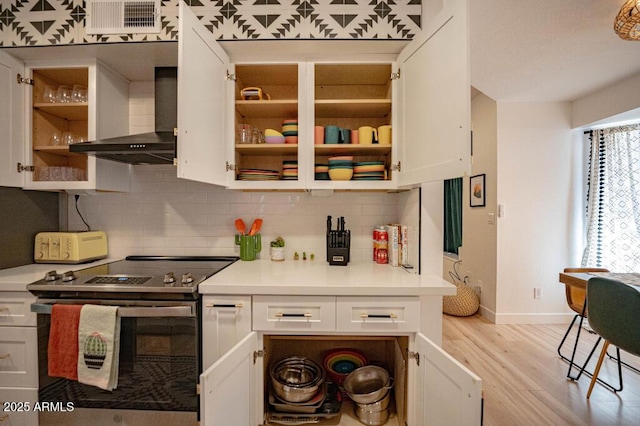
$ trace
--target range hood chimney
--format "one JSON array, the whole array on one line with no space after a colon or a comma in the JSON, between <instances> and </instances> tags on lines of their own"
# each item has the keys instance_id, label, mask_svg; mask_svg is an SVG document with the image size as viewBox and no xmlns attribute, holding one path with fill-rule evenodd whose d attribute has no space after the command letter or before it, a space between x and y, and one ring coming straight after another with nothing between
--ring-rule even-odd
<instances>
[{"instance_id":1,"label":"range hood chimney","mask_svg":"<svg viewBox=\"0 0 640 426\"><path fill-rule=\"evenodd\" d=\"M96 156L96 157L129 164L172 164L176 155L176 138L173 131L177 126L177 67L156 67L155 72L155 132L103 139L87 142L72 144L69 148L70 152L82 153Z\"/></svg>"}]
</instances>

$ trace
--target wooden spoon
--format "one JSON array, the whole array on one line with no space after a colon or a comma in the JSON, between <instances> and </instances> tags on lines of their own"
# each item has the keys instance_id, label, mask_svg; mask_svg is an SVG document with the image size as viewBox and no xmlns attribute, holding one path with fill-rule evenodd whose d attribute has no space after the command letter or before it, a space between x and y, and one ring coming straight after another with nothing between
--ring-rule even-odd
<instances>
[{"instance_id":1,"label":"wooden spoon","mask_svg":"<svg viewBox=\"0 0 640 426\"><path fill-rule=\"evenodd\" d=\"M258 218L259 219L255 219L251 227L249 232L249 236L252 236L259 232L263 221L262 219Z\"/></svg>"},{"instance_id":2,"label":"wooden spoon","mask_svg":"<svg viewBox=\"0 0 640 426\"><path fill-rule=\"evenodd\" d=\"M246 227L246 226L244 222L242 219L239 218L235 220L235 226L237 230L241 235L245 235Z\"/></svg>"}]
</instances>

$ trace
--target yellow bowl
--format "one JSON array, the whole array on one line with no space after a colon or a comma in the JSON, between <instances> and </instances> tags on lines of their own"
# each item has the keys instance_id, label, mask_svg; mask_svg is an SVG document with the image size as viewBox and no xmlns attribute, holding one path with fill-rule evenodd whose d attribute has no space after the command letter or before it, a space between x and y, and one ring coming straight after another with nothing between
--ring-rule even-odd
<instances>
[{"instance_id":1,"label":"yellow bowl","mask_svg":"<svg viewBox=\"0 0 640 426\"><path fill-rule=\"evenodd\" d=\"M264 135L266 136L264 137L272 136L276 136L283 137L283 134L273 129L265 129Z\"/></svg>"},{"instance_id":2,"label":"yellow bowl","mask_svg":"<svg viewBox=\"0 0 640 426\"><path fill-rule=\"evenodd\" d=\"M352 178L353 174L353 169L329 169L328 173L331 180L349 180Z\"/></svg>"}]
</instances>

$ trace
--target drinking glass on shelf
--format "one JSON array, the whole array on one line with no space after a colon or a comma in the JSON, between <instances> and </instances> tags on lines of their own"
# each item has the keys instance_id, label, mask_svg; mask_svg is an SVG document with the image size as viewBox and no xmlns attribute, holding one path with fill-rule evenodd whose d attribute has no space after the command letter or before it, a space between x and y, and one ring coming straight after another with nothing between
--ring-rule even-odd
<instances>
[{"instance_id":1,"label":"drinking glass on shelf","mask_svg":"<svg viewBox=\"0 0 640 426\"><path fill-rule=\"evenodd\" d=\"M83 103L83 102L87 102L87 90L84 86L80 85L74 85L72 91L72 102Z\"/></svg>"},{"instance_id":2,"label":"drinking glass on shelf","mask_svg":"<svg viewBox=\"0 0 640 426\"><path fill-rule=\"evenodd\" d=\"M251 125L247 124L243 124L238 126L238 133L237 137L238 143L243 144L247 144L252 142L252 133L253 129Z\"/></svg>"},{"instance_id":3,"label":"drinking glass on shelf","mask_svg":"<svg viewBox=\"0 0 640 426\"><path fill-rule=\"evenodd\" d=\"M74 133L70 131L67 131L63 133L62 140L62 144L67 146L76 142Z\"/></svg>"},{"instance_id":4,"label":"drinking glass on shelf","mask_svg":"<svg viewBox=\"0 0 640 426\"><path fill-rule=\"evenodd\" d=\"M44 87L43 92L43 101L46 102L52 103L56 102L56 97L57 89L54 87L48 85Z\"/></svg>"},{"instance_id":5,"label":"drinking glass on shelf","mask_svg":"<svg viewBox=\"0 0 640 426\"><path fill-rule=\"evenodd\" d=\"M62 167L56 166L52 167L49 167L49 171L50 175L49 176L49 180L54 181L61 181L62 179Z\"/></svg>"},{"instance_id":6,"label":"drinking glass on shelf","mask_svg":"<svg viewBox=\"0 0 640 426\"><path fill-rule=\"evenodd\" d=\"M68 103L72 102L72 95L73 91L71 87L66 85L61 85L60 87L59 85L56 94L56 101L59 103Z\"/></svg>"},{"instance_id":7,"label":"drinking glass on shelf","mask_svg":"<svg viewBox=\"0 0 640 426\"><path fill-rule=\"evenodd\" d=\"M62 145L62 135L60 132L53 130L50 137L50 145L54 146L58 146Z\"/></svg>"},{"instance_id":8,"label":"drinking glass on shelf","mask_svg":"<svg viewBox=\"0 0 640 426\"><path fill-rule=\"evenodd\" d=\"M50 180L50 176L49 167L42 167L38 169L38 181L48 181Z\"/></svg>"}]
</instances>

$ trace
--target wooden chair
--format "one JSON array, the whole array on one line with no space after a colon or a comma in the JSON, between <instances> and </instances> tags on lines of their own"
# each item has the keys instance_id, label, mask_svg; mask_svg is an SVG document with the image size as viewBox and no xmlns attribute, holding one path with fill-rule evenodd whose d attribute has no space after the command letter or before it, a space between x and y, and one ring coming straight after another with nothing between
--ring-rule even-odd
<instances>
[{"instance_id":1,"label":"wooden chair","mask_svg":"<svg viewBox=\"0 0 640 426\"><path fill-rule=\"evenodd\" d=\"M600 335L605 341L591 381L587 395L587 399L590 397L601 367L605 355L610 344L616 345L618 360L620 359L620 349L640 357L640 289L634 287L615 280L599 277L589 279L587 286L587 301L589 316L589 322L594 331ZM622 390L622 379L619 362L618 367L620 378L620 390Z\"/></svg>"},{"instance_id":2,"label":"wooden chair","mask_svg":"<svg viewBox=\"0 0 640 426\"><path fill-rule=\"evenodd\" d=\"M558 354L561 358L570 363L567 377L573 379L578 379L571 376L571 371L573 367L578 367L574 362L580 336L584 321L587 317L586 302L586 289L579 288L573 286L565 285L567 305L575 312L575 314L557 349ZM571 356L570 358L564 355L561 350L577 319L579 320L577 333ZM574 268L565 268L563 272L568 273L607 272L609 271L604 268L576 267ZM592 351L595 350L595 346Z\"/></svg>"}]
</instances>

